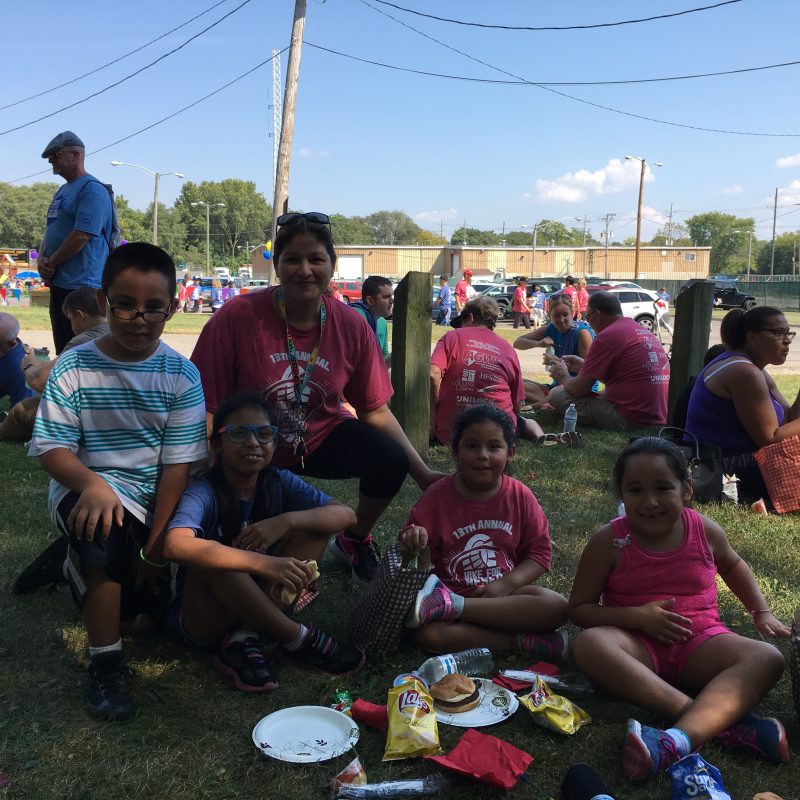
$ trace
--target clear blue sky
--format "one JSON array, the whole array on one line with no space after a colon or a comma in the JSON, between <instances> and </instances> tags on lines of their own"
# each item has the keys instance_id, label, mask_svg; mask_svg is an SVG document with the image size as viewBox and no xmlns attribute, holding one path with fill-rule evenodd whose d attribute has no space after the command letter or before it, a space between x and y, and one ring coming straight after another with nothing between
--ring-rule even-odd
<instances>
[{"instance_id":1,"label":"clear blue sky","mask_svg":"<svg viewBox=\"0 0 800 800\"><path fill-rule=\"evenodd\" d=\"M606 111L536 87L476 83L412 74L361 63L315 49L310 43L362 58L423 71L494 80L510 79L498 69L528 81L553 82L649 78L745 68L799 59L800 4L793 0L748 0L676 18L603 29L548 32L505 31L462 26L419 17L369 0L309 0L301 70L290 184L291 206L359 216L383 209L404 211L424 227L449 234L462 224L485 229L519 229L542 218L587 218L597 234L602 214L616 212L615 241L634 235L639 163L623 161L626 153L661 162L645 185L645 236L651 235L673 203L676 222L702 210L720 210L757 218L760 238L771 235L771 194L780 187L779 232L800 228L800 170L800 113L795 92L800 66L695 80L616 86L552 87L580 99L645 116L708 128L798 135L790 138L711 133L658 124ZM154 122L216 89L289 44L294 0L252 0L223 22L149 69L92 100L0 137L0 180L11 181L42 169L41 150L54 133L69 128L82 136L89 153ZM253 180L272 202L272 72L269 63L231 87L157 127L88 158L89 171L114 185L135 207L145 208L152 198L153 179L139 170L109 166L112 159L142 164L160 172L179 171L195 182L235 177ZM134 5L80 0L70 5L42 0L4 7L3 106L88 72L160 35L213 5L214 0L140 0ZM398 5L466 21L514 26L583 25L671 13L709 4L714 0L503 2L398 0ZM69 86L1 111L1 131L22 125L100 90L167 52L235 8L242 0L227 0L207 14L138 53ZM180 189L179 178L163 177L160 198L170 205ZM406 28L390 17L489 64L484 66Z\"/></svg>"}]
</instances>

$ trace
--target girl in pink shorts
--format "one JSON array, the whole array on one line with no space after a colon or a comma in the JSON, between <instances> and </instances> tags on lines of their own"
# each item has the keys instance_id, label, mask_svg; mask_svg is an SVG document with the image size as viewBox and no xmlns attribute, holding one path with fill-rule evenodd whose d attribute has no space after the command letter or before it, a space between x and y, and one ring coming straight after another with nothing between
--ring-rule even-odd
<instances>
[{"instance_id":1,"label":"girl in pink shorts","mask_svg":"<svg viewBox=\"0 0 800 800\"><path fill-rule=\"evenodd\" d=\"M759 635L788 637L791 631L772 614L750 568L732 548L722 528L687 506L693 494L683 454L672 444L655 436L637 440L621 453L613 469L614 486L624 502L626 515L612 520L592 537L582 554L569 601L571 622L584 628L574 643L574 654L580 668L608 691L664 717L673 725L664 731L629 720L623 751L624 770L631 780L647 780L714 737L723 746L748 748L775 762L789 761L785 730L780 722L752 710L778 681L785 665L782 654L770 644L736 635L722 624L717 605L716 576L720 576L749 611Z\"/></svg>"}]
</instances>

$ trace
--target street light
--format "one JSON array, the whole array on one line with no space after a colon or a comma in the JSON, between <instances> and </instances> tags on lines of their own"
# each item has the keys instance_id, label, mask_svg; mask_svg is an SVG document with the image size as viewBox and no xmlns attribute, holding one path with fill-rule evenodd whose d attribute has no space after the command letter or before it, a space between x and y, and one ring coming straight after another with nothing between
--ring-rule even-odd
<instances>
[{"instance_id":1,"label":"street light","mask_svg":"<svg viewBox=\"0 0 800 800\"><path fill-rule=\"evenodd\" d=\"M636 156L630 156L626 155L624 160L637 160L641 162L641 168L639 192L638 198L637 219L636 238L635 261L635 268L634 281L638 280L639 276L639 262L641 238L641 217L644 181L647 163L648 163L644 158ZM663 162L653 162L653 166L663 166Z\"/></svg>"},{"instance_id":2,"label":"street light","mask_svg":"<svg viewBox=\"0 0 800 800\"><path fill-rule=\"evenodd\" d=\"M536 277L535 263L536 257L536 246L538 231L540 227L545 227L552 223L562 221L566 219L573 219L577 221L582 221L581 218L568 216L567 216L554 220L540 220L533 225L532 256L532 277ZM519 227L526 229L532 227L526 224L523 224Z\"/></svg>"},{"instance_id":3,"label":"street light","mask_svg":"<svg viewBox=\"0 0 800 800\"><path fill-rule=\"evenodd\" d=\"M157 246L158 226L158 202L159 180L162 175L174 175L182 179L186 176L182 173L176 172L159 173L141 165L114 160L110 162L112 166L128 166L140 169L154 176L155 181L153 209L152 243Z\"/></svg>"},{"instance_id":4,"label":"street light","mask_svg":"<svg viewBox=\"0 0 800 800\"><path fill-rule=\"evenodd\" d=\"M210 276L210 208L215 207L224 207L225 203L209 203L202 201L189 203L193 207L201 205L206 207L206 257L207 265L206 274Z\"/></svg>"}]
</instances>

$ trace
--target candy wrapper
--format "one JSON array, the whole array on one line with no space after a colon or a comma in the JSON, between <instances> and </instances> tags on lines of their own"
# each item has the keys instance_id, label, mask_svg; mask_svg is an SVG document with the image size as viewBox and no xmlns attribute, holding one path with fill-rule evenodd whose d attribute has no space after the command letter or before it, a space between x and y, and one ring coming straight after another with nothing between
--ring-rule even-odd
<instances>
[{"instance_id":1,"label":"candy wrapper","mask_svg":"<svg viewBox=\"0 0 800 800\"><path fill-rule=\"evenodd\" d=\"M730 796L723 786L721 775L718 769L696 754L690 754L668 768L666 772L672 782L672 800L732 800Z\"/></svg>"},{"instance_id":2,"label":"candy wrapper","mask_svg":"<svg viewBox=\"0 0 800 800\"><path fill-rule=\"evenodd\" d=\"M365 785L367 782L367 776L364 768L360 761L359 757L357 757L344 768L333 780L331 784L332 796L336 796L339 790L342 786Z\"/></svg>"},{"instance_id":3,"label":"candy wrapper","mask_svg":"<svg viewBox=\"0 0 800 800\"><path fill-rule=\"evenodd\" d=\"M589 714L571 701L564 697L551 692L546 682L538 677L529 694L520 698L520 702L529 710L535 722L543 727L552 731L572 735L584 725L592 721Z\"/></svg>"},{"instance_id":4,"label":"candy wrapper","mask_svg":"<svg viewBox=\"0 0 800 800\"><path fill-rule=\"evenodd\" d=\"M344 690L341 690L334 693L331 708L341 712L352 718L351 708L353 704L353 699L350 693Z\"/></svg>"},{"instance_id":5,"label":"candy wrapper","mask_svg":"<svg viewBox=\"0 0 800 800\"><path fill-rule=\"evenodd\" d=\"M403 675L398 677L388 695L388 717L389 723L386 746L383 761L389 761L435 754L440 752L438 728L433 706L433 701L424 683L413 675Z\"/></svg>"}]
</instances>

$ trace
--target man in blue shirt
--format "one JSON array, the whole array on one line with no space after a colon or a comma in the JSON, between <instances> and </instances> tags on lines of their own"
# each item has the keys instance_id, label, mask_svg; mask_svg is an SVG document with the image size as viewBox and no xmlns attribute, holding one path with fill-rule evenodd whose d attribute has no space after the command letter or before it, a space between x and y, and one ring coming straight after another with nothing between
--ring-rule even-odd
<instances>
[{"instance_id":1,"label":"man in blue shirt","mask_svg":"<svg viewBox=\"0 0 800 800\"><path fill-rule=\"evenodd\" d=\"M368 276L362 284L362 301L351 303L351 307L362 315L376 334L387 368L391 368L391 357L389 347L387 317L391 316L394 301L393 286L390 279L382 276Z\"/></svg>"},{"instance_id":2,"label":"man in blue shirt","mask_svg":"<svg viewBox=\"0 0 800 800\"><path fill-rule=\"evenodd\" d=\"M72 131L65 131L53 138L41 155L52 165L53 174L63 177L68 182L57 191L48 209L46 229L38 260L38 271L50 287L50 315L56 354L60 354L73 334L68 320L62 313L62 305L68 294L75 289L84 286L100 287L102 271L109 251L108 242L112 233L112 202L109 192L103 184L84 169L85 150L83 142Z\"/></svg>"},{"instance_id":3,"label":"man in blue shirt","mask_svg":"<svg viewBox=\"0 0 800 800\"><path fill-rule=\"evenodd\" d=\"M8 394L11 407L22 400L33 396L33 392L26 387L25 379L21 366L21 362L26 354L24 346L18 338L20 327L19 322L10 314L0 311L0 400Z\"/></svg>"},{"instance_id":4,"label":"man in blue shirt","mask_svg":"<svg viewBox=\"0 0 800 800\"><path fill-rule=\"evenodd\" d=\"M439 291L436 304L438 310L436 320L437 324L444 326L449 326L451 313L451 290L448 284L447 276L443 275L439 277Z\"/></svg>"}]
</instances>

